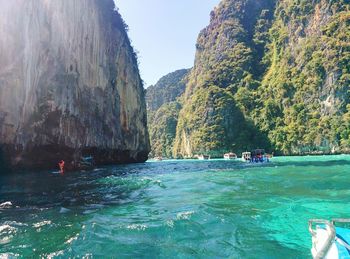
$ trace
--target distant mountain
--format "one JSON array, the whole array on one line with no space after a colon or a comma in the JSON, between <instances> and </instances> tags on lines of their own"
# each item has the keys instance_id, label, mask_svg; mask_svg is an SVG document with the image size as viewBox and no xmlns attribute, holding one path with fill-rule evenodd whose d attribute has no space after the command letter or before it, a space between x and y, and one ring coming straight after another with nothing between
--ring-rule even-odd
<instances>
[{"instance_id":1,"label":"distant mountain","mask_svg":"<svg viewBox=\"0 0 350 259\"><path fill-rule=\"evenodd\" d=\"M146 90L146 104L148 110L154 111L161 107L165 103L172 102L176 100L180 96L184 93L186 86L187 81L186 80L187 73L191 70L187 69L182 69L168 74L160 79L155 85L149 86Z\"/></svg>"},{"instance_id":2,"label":"distant mountain","mask_svg":"<svg viewBox=\"0 0 350 259\"><path fill-rule=\"evenodd\" d=\"M176 131L178 120L179 113L182 107L181 103L174 101L163 105L157 110L153 112L149 112L148 117L148 125L150 137L151 146L151 150L150 157L161 156L167 158L173 158L173 148L176 135Z\"/></svg>"},{"instance_id":3,"label":"distant mountain","mask_svg":"<svg viewBox=\"0 0 350 259\"><path fill-rule=\"evenodd\" d=\"M172 150L176 134L176 130L179 111L182 107L180 103L177 99L184 93L186 86L189 69L182 69L171 73L161 78L156 85L148 87L146 90L146 101L148 113L148 125L151 143L151 150L150 157L155 156L172 157L173 150Z\"/></svg>"}]
</instances>

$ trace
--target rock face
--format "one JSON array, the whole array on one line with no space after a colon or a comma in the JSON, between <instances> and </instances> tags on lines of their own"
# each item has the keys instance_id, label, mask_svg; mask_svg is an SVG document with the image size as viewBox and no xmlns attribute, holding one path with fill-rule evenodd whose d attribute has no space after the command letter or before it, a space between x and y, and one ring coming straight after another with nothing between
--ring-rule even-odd
<instances>
[{"instance_id":1,"label":"rock face","mask_svg":"<svg viewBox=\"0 0 350 259\"><path fill-rule=\"evenodd\" d=\"M238 153L254 148L264 148L268 151L288 155L350 152L350 4L349 0L330 1L326 0L224 0L212 11L210 24L200 32L196 45L197 49L194 66L188 75L185 93L179 98L181 109L177 118L176 139L159 150L173 150L174 157L192 157L197 154L205 153L214 157L222 157L223 153L231 151ZM174 113L162 111L159 121L173 121Z\"/></svg>"},{"instance_id":2,"label":"rock face","mask_svg":"<svg viewBox=\"0 0 350 259\"><path fill-rule=\"evenodd\" d=\"M239 152L255 147L261 146L268 147L264 137L244 115L243 111L238 107L235 96L239 88L254 84L253 75L256 71L254 63L259 63L258 46L253 41L256 24L262 19L269 21L273 7L273 1L261 0L223 0L211 14L210 24L200 32L196 45L197 49L195 64L190 74L184 98L183 108L180 112L174 149L174 157L192 157L196 154L204 153L216 157L222 157L223 153L234 151Z\"/></svg>"},{"instance_id":3,"label":"rock face","mask_svg":"<svg viewBox=\"0 0 350 259\"><path fill-rule=\"evenodd\" d=\"M267 133L270 140L275 149L285 154L325 153L350 152L350 125L349 121L350 101L349 89L350 79L350 2L346 0L333 1L323 0L317 1L277 1L273 24L270 31L268 45L265 55L268 67L257 91L258 97L256 104L259 106L260 116L256 113L251 113L257 126Z\"/></svg>"},{"instance_id":4,"label":"rock face","mask_svg":"<svg viewBox=\"0 0 350 259\"><path fill-rule=\"evenodd\" d=\"M54 168L59 160L64 159L67 165L74 167L74 161L79 160L81 156L93 156L97 164L146 161L150 149L146 124L146 109L143 86L139 74L136 57L128 38L122 18L114 9L113 0L72 0L68 1L52 0L0 0L0 141L2 158L10 168Z\"/></svg>"}]
</instances>

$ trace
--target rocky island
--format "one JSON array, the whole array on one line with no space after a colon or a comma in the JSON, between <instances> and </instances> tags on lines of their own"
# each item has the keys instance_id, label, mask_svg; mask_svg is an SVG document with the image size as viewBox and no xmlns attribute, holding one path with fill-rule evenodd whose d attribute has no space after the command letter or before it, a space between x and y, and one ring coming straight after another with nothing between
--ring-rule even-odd
<instances>
[{"instance_id":1,"label":"rocky island","mask_svg":"<svg viewBox=\"0 0 350 259\"><path fill-rule=\"evenodd\" d=\"M128 37L125 23L115 8L113 0L56 1L34 0L0 0L0 166L15 169L47 169L56 168L59 160L65 160L67 166L75 167L75 162L84 156L92 156L97 165L114 163L141 162L147 159L150 147L146 121L146 109L143 84L139 74L137 59Z\"/></svg>"},{"instance_id":2,"label":"rocky island","mask_svg":"<svg viewBox=\"0 0 350 259\"><path fill-rule=\"evenodd\" d=\"M151 134L152 154L169 157L192 157L197 154L205 153L214 157L221 157L224 153L233 151L238 153L258 147L283 155L350 153L350 97L349 93L350 75L350 4L348 0L333 1L319 0L315 1L303 0L298 1L290 0L222 0L218 6L211 12L209 25L200 32L197 40L194 66L186 77L185 91L180 83L180 91L174 89L178 83L173 81L173 87L164 87L156 92L148 91L148 107L155 108L161 96L182 92L175 104L173 100L165 102L157 111L152 111L155 115L148 121ZM160 123L170 130L158 130Z\"/></svg>"}]
</instances>

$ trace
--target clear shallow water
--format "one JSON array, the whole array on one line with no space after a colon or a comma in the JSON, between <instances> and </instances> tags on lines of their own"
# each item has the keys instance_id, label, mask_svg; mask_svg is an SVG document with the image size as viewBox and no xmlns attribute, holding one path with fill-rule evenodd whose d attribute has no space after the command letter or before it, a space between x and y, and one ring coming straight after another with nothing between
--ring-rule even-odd
<instances>
[{"instance_id":1,"label":"clear shallow water","mask_svg":"<svg viewBox=\"0 0 350 259\"><path fill-rule=\"evenodd\" d=\"M228 258L309 258L311 243L307 228L308 218L350 217L350 156L322 156L311 157L274 158L272 163L261 166L244 164L239 162L218 160L204 161L174 161L148 162L144 164L109 167L102 168L92 171L68 173L64 175L54 174L50 172L39 172L0 176L0 256L5 255L24 257L53 256L59 258L78 256L94 257L109 256L120 258Z\"/></svg>"}]
</instances>

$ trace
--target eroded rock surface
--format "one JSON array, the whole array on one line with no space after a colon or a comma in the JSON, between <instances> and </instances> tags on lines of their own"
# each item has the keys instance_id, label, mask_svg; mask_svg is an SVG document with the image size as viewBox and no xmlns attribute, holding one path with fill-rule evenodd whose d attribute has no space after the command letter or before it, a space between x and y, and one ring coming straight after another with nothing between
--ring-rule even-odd
<instances>
[{"instance_id":1,"label":"eroded rock surface","mask_svg":"<svg viewBox=\"0 0 350 259\"><path fill-rule=\"evenodd\" d=\"M146 161L150 146L146 124L146 110L143 86L139 74L136 57L127 35L124 22L118 12L114 10L113 0L71 0L67 1L55 0L0 0L0 142L3 159L10 168L54 168L60 159L65 159L68 165L82 156L92 155L97 164Z\"/></svg>"}]
</instances>

